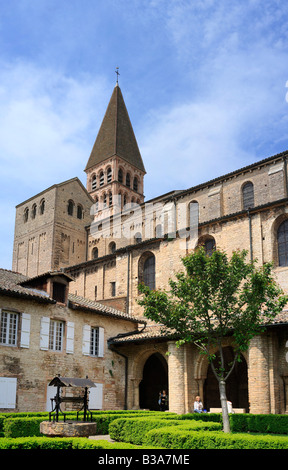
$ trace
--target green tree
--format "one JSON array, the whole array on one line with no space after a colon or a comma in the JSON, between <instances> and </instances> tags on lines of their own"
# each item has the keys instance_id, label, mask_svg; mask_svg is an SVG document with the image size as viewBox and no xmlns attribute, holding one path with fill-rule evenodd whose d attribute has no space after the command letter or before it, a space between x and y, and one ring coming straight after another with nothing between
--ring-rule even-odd
<instances>
[{"instance_id":1,"label":"green tree","mask_svg":"<svg viewBox=\"0 0 288 470\"><path fill-rule=\"evenodd\" d=\"M176 280L169 279L170 290L151 290L143 284L139 286L139 291L145 295L137 302L144 307L144 315L148 318L163 325L163 330L168 334L175 334L178 339L177 343L179 347L184 343L193 342L207 358L218 381L223 420L223 432L230 432L230 428L226 392L226 383L237 361L241 361L241 353L248 349L251 338L263 332L271 320L282 310L288 299L272 277L272 265L267 263L261 267L256 267L256 261L246 262L247 251L236 251L229 260L226 253L220 250L215 250L211 256L206 255L205 251L201 248L182 259L185 270L176 274ZM234 354L234 361L228 365L224 363L223 344L224 340L229 334ZM215 350L219 355L216 361Z\"/></svg>"}]
</instances>

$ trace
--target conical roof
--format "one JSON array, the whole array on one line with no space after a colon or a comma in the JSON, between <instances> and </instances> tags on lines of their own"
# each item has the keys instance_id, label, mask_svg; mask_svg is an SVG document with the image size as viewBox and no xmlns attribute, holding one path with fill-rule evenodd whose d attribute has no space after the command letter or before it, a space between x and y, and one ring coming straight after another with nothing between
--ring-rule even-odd
<instances>
[{"instance_id":1,"label":"conical roof","mask_svg":"<svg viewBox=\"0 0 288 470\"><path fill-rule=\"evenodd\" d=\"M144 166L128 113L126 107L120 87L117 83L114 89L104 117L102 123L85 169L85 171L112 156L116 155L122 158L140 170L145 172Z\"/></svg>"}]
</instances>

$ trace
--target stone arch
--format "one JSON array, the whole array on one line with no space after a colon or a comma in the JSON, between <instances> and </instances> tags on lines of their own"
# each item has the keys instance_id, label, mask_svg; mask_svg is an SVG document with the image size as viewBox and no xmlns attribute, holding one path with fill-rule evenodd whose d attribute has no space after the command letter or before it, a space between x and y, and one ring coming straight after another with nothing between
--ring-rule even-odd
<instances>
[{"instance_id":1,"label":"stone arch","mask_svg":"<svg viewBox=\"0 0 288 470\"><path fill-rule=\"evenodd\" d=\"M246 357L243 353L241 356L241 362L237 362L232 372L227 381L226 386L227 399L232 402L234 408L245 408L246 412L249 412L248 389L248 367ZM197 362L195 372L196 373L195 378L199 380L202 386L199 392L204 403L205 408L209 410L211 408L219 408L221 407L218 382L214 375L206 357L203 357ZM229 362L232 357L232 347L228 345L223 348L225 361Z\"/></svg>"},{"instance_id":2,"label":"stone arch","mask_svg":"<svg viewBox=\"0 0 288 470\"><path fill-rule=\"evenodd\" d=\"M165 389L168 393L168 365L166 360L161 353L153 351L152 354L150 350L150 354L145 357L145 362L143 361L142 365L142 369L141 380L139 384L139 407L152 410L159 410L158 400L159 392Z\"/></svg>"},{"instance_id":3,"label":"stone arch","mask_svg":"<svg viewBox=\"0 0 288 470\"><path fill-rule=\"evenodd\" d=\"M284 213L280 215L274 220L271 231L272 247L272 261L274 262L275 266L279 266L278 245L278 236L277 238L278 231L281 225L287 220L288 220L288 214Z\"/></svg>"}]
</instances>

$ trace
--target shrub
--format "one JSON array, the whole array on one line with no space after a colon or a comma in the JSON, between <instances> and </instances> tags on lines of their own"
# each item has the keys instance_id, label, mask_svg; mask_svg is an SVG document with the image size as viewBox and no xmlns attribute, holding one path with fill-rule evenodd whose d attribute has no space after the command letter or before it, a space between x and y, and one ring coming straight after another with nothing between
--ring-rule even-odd
<instances>
[{"instance_id":1,"label":"shrub","mask_svg":"<svg viewBox=\"0 0 288 470\"><path fill-rule=\"evenodd\" d=\"M282 415L244 414L232 414L230 417L231 430L234 432L256 432L263 433L284 434L288 434L288 415Z\"/></svg>"},{"instance_id":2,"label":"shrub","mask_svg":"<svg viewBox=\"0 0 288 470\"><path fill-rule=\"evenodd\" d=\"M59 449L63 450L78 449L139 449L139 446L126 443L112 443L105 440L93 440L85 438L60 438L56 437L52 438L46 437L23 437L14 439L8 438L4 438L0 439L0 449L53 449L51 450Z\"/></svg>"},{"instance_id":3,"label":"shrub","mask_svg":"<svg viewBox=\"0 0 288 470\"><path fill-rule=\"evenodd\" d=\"M188 420L188 421L172 419L142 418L121 418L112 422L109 427L109 433L112 438L119 441L130 442L134 444L142 444L145 440L145 435L149 430L157 428L164 428L172 426L178 428L193 430L199 429L206 430L214 429L220 430L223 426L219 423Z\"/></svg>"},{"instance_id":4,"label":"shrub","mask_svg":"<svg viewBox=\"0 0 288 470\"><path fill-rule=\"evenodd\" d=\"M180 427L176 428L166 427L168 428L155 429L151 430L146 434L144 442L145 445L161 446L165 448L174 449L288 449L288 438L285 436L257 435L225 433L217 431L215 432L211 431L209 432L186 430Z\"/></svg>"}]
</instances>

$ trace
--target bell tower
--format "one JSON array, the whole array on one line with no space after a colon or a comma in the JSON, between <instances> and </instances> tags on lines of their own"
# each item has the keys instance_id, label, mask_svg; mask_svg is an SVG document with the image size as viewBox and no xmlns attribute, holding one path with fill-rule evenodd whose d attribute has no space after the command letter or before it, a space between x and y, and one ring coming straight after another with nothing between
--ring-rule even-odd
<instances>
[{"instance_id":1,"label":"bell tower","mask_svg":"<svg viewBox=\"0 0 288 470\"><path fill-rule=\"evenodd\" d=\"M117 81L105 114L85 169L87 176L87 191L94 200L94 215L95 219L104 218L134 204L141 204L144 200L144 176L146 172L123 97L122 93Z\"/></svg>"}]
</instances>

